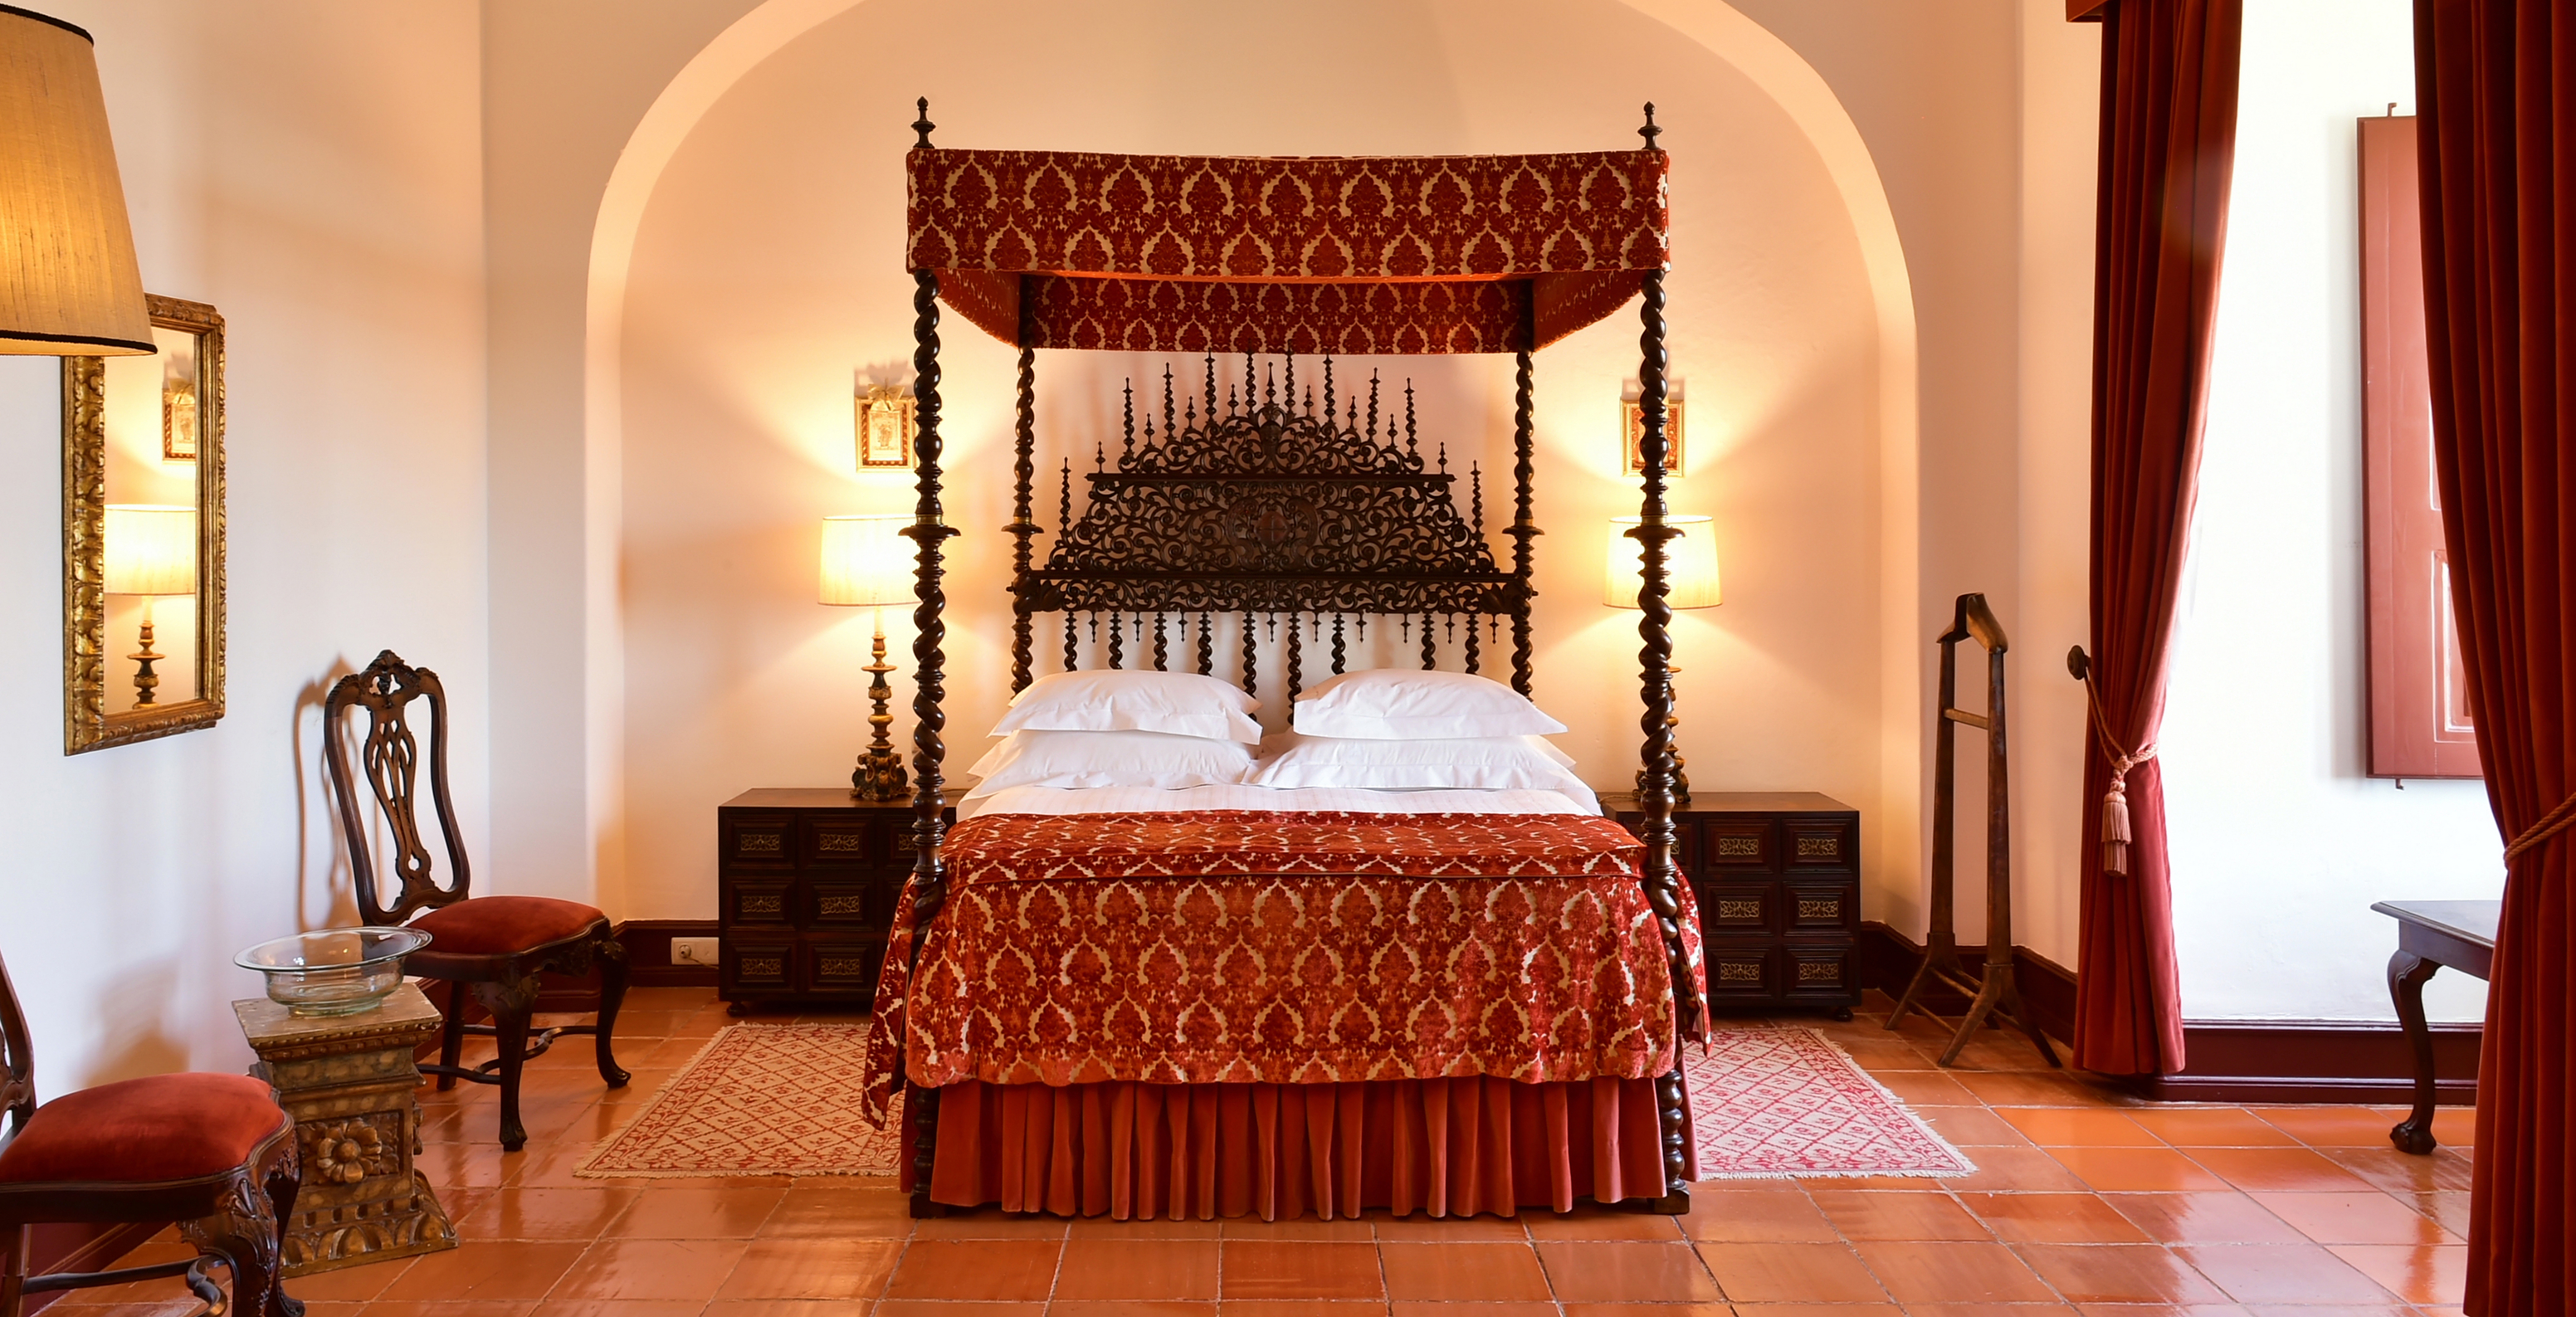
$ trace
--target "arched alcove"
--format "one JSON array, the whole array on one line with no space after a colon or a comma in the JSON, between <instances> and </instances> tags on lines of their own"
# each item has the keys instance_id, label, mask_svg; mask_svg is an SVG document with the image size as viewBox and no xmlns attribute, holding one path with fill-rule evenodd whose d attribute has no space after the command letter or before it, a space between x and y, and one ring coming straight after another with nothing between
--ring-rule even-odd
<instances>
[{"instance_id":1,"label":"arched alcove","mask_svg":"<svg viewBox=\"0 0 2576 1317\"><path fill-rule=\"evenodd\" d=\"M1717 514L1727 563L1727 606L1680 619L1684 745L1700 787L1819 786L1874 812L1871 885L1912 904L1916 802L1913 309L1893 220L1860 137L1820 78L1776 39L1717 0L1323 5L1286 30L1255 12L1141 1L1075 17L1035 2L901 8L855 0L769 0L707 46L645 114L605 189L591 251L585 384L592 630L619 669L593 681L592 760L625 833L626 873L602 872L603 897L623 917L704 917L712 892L705 806L747 786L836 780L865 735L860 687L868 622L812 604L814 523L825 513L904 507L908 481L853 470L848 395L853 370L909 355L910 284L900 265L901 173L915 93L929 94L943 144L1148 151L1413 153L1593 149L1632 143L1639 99L1655 98L1675 157L1674 366L1693 412L1680 508ZM1634 769L1634 615L1600 605L1602 520L1635 502L1616 464L1618 386L1635 370L1635 321L1624 315L1540 354L1539 699L1578 730L1564 739L1596 784L1619 784ZM1008 350L951 316L946 359L958 550L951 594L951 762L970 763L1005 695ZM1360 361L1417 382L1425 421L1462 465L1508 449L1508 361ZM1119 382L1160 365L1122 356L1057 354L1040 361L1041 462L1050 469L1114 421Z\"/></svg>"}]
</instances>

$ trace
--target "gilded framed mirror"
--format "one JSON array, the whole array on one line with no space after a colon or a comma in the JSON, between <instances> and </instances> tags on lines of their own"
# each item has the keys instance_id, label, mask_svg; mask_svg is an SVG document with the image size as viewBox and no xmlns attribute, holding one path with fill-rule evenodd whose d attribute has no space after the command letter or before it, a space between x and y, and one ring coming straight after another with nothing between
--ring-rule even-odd
<instances>
[{"instance_id":1,"label":"gilded framed mirror","mask_svg":"<svg viewBox=\"0 0 2576 1317\"><path fill-rule=\"evenodd\" d=\"M152 295L149 300L155 355L63 358L63 478L65 754L72 754L212 726L223 715L225 674L224 333L221 314L204 304Z\"/></svg>"}]
</instances>

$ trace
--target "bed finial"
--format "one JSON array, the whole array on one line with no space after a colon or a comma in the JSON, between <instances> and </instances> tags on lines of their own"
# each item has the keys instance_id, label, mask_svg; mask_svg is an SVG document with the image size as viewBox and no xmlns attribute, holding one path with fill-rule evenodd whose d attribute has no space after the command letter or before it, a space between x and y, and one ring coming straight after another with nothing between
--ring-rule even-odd
<instances>
[{"instance_id":1,"label":"bed finial","mask_svg":"<svg viewBox=\"0 0 2576 1317\"><path fill-rule=\"evenodd\" d=\"M914 149L934 149L929 135L936 125L927 118L927 97L917 99L918 117L910 126L918 133Z\"/></svg>"},{"instance_id":2,"label":"bed finial","mask_svg":"<svg viewBox=\"0 0 2576 1317\"><path fill-rule=\"evenodd\" d=\"M1650 102L1644 104L1645 125L1637 131L1645 141L1647 150L1662 154L1662 149L1658 144L1656 139L1663 130L1654 123L1655 106Z\"/></svg>"},{"instance_id":3,"label":"bed finial","mask_svg":"<svg viewBox=\"0 0 2576 1317\"><path fill-rule=\"evenodd\" d=\"M1328 427L1335 409L1333 362L1332 356L1328 352L1323 359L1324 384L1323 389L1323 415Z\"/></svg>"},{"instance_id":4,"label":"bed finial","mask_svg":"<svg viewBox=\"0 0 2576 1317\"><path fill-rule=\"evenodd\" d=\"M1135 448L1135 421L1132 380L1125 381L1122 390L1123 425L1124 434L1122 458L1122 471L1133 458ZM1147 424L1150 432L1151 417L1149 405Z\"/></svg>"},{"instance_id":5,"label":"bed finial","mask_svg":"<svg viewBox=\"0 0 2576 1317\"><path fill-rule=\"evenodd\" d=\"M1174 388L1174 378L1171 366L1167 360L1163 374L1165 434L1164 441L1167 446L1176 443L1180 432L1175 419Z\"/></svg>"}]
</instances>

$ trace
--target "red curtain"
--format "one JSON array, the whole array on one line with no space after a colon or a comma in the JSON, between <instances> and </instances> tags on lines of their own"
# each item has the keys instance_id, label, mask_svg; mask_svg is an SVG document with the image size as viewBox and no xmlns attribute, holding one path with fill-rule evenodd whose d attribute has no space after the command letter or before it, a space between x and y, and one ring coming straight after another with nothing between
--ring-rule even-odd
<instances>
[{"instance_id":1,"label":"red curtain","mask_svg":"<svg viewBox=\"0 0 2576 1317\"><path fill-rule=\"evenodd\" d=\"M2235 131L2242 0L2114 0L2097 11L2103 24L2093 410L2090 681L2096 708L2087 761L2079 982L2073 1048L2077 1065L2110 1075L2170 1073L2183 1065L2163 800L2152 752L2163 710L2168 642L2195 491L2215 300ZM2124 784L2129 844L2116 847L2120 797Z\"/></svg>"},{"instance_id":2,"label":"red curtain","mask_svg":"<svg viewBox=\"0 0 2576 1317\"><path fill-rule=\"evenodd\" d=\"M2576 473L2563 448L2576 434L2576 327L2565 322L2576 301L2576 24L2562 0L2416 0L2416 47L2424 259L2436 461L2456 607L2486 780L2503 836L2513 838L2482 1049L2467 1302L2470 1313L2562 1313L2576 1307L2576 1226L2568 1210L2576 1185L2576 964L2576 901L2567 822L2576 744L2567 716L2576 683Z\"/></svg>"}]
</instances>

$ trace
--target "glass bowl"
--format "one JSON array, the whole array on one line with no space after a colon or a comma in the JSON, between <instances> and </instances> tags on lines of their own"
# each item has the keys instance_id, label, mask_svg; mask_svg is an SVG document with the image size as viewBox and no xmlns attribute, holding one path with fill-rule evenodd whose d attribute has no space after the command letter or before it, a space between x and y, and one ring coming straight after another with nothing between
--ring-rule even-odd
<instances>
[{"instance_id":1,"label":"glass bowl","mask_svg":"<svg viewBox=\"0 0 2576 1317\"><path fill-rule=\"evenodd\" d=\"M268 998L288 1007L292 1015L308 1017L351 1015L374 1008L402 982L402 958L431 942L428 933L401 927L359 927L308 932L263 943L239 953L235 963L264 973Z\"/></svg>"}]
</instances>

